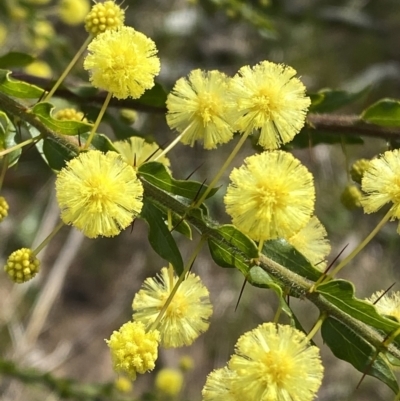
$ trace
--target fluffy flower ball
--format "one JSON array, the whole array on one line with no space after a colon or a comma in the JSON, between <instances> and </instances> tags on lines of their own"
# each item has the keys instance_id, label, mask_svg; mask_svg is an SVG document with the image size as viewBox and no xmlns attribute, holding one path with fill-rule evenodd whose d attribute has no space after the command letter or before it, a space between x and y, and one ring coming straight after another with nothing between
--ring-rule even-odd
<instances>
[{"instance_id":1,"label":"fluffy flower ball","mask_svg":"<svg viewBox=\"0 0 400 401\"><path fill-rule=\"evenodd\" d=\"M198 69L191 72L187 78L182 78L177 81L172 91L168 96L166 104L168 111L166 115L167 122L171 129L177 129L180 133L185 132L181 140L182 143L193 146L196 141L200 141L204 143L204 149L211 149L216 148L218 144L226 143L233 138L233 128L231 124L229 95L227 90L229 81L228 77L224 74L218 71L212 71L206 72Z\"/></svg>"},{"instance_id":2,"label":"fluffy flower ball","mask_svg":"<svg viewBox=\"0 0 400 401\"><path fill-rule=\"evenodd\" d=\"M400 292L396 292L388 293L384 294L384 291L379 291L374 293L371 297L366 300L375 305L376 309L380 314L385 315L391 316L395 318L400 322Z\"/></svg>"},{"instance_id":3,"label":"fluffy flower ball","mask_svg":"<svg viewBox=\"0 0 400 401\"><path fill-rule=\"evenodd\" d=\"M183 384L183 376L180 370L174 369L166 369L168 368L158 371L155 381L155 387L162 393L170 397L176 397L180 392L182 388Z\"/></svg>"},{"instance_id":4,"label":"fluffy flower ball","mask_svg":"<svg viewBox=\"0 0 400 401\"><path fill-rule=\"evenodd\" d=\"M329 241L326 237L327 233L325 228L316 216L313 216L306 225L297 233L288 239L288 242L301 253L318 269L322 271L326 266L326 261L325 259L330 252L331 248Z\"/></svg>"},{"instance_id":5,"label":"fluffy flower ball","mask_svg":"<svg viewBox=\"0 0 400 401\"><path fill-rule=\"evenodd\" d=\"M140 167L144 163L153 160L161 151L160 147L155 143L150 143L145 141L144 138L138 137L130 137L129 139L121 141L117 141L113 143L114 147L121 155L124 161L135 168ZM162 156L156 161L163 164L168 168L170 165L170 161L166 156Z\"/></svg>"},{"instance_id":6,"label":"fluffy flower ball","mask_svg":"<svg viewBox=\"0 0 400 401\"><path fill-rule=\"evenodd\" d=\"M73 108L65 108L59 110L55 113L54 118L64 121L73 121L88 122L86 118L84 117L84 113L77 110Z\"/></svg>"},{"instance_id":7,"label":"fluffy flower ball","mask_svg":"<svg viewBox=\"0 0 400 401\"><path fill-rule=\"evenodd\" d=\"M295 78L296 71L291 67L266 61L263 61L252 68L248 66L242 67L231 82L230 91L235 100L233 113L236 129L245 134L249 134L256 130L260 130L259 144L266 149L277 149L280 145L291 141L304 125L307 110L311 102L305 94L305 87L299 79Z\"/></svg>"},{"instance_id":8,"label":"fluffy flower ball","mask_svg":"<svg viewBox=\"0 0 400 401\"><path fill-rule=\"evenodd\" d=\"M111 351L113 366L114 370L118 373L124 373L128 375L131 380L135 380L137 373L141 374L153 370L158 356L159 334L157 330L146 332L143 324L140 322L126 322L118 331L114 331L109 340L106 341Z\"/></svg>"},{"instance_id":9,"label":"fluffy flower ball","mask_svg":"<svg viewBox=\"0 0 400 401\"><path fill-rule=\"evenodd\" d=\"M61 211L61 217L65 224L71 224L84 233L87 237L92 238L99 236L111 237L116 235L123 229L127 227L140 212L143 206L142 202L143 188L132 167L125 163L116 152L109 152L105 154L97 150L90 150L69 161L66 167L59 172L56 182L56 195Z\"/></svg>"},{"instance_id":10,"label":"fluffy flower ball","mask_svg":"<svg viewBox=\"0 0 400 401\"><path fill-rule=\"evenodd\" d=\"M87 16L90 10L90 2L87 0L61 0L59 4L59 17L62 22L68 25L73 26L81 24ZM99 6L97 3L93 8Z\"/></svg>"},{"instance_id":11,"label":"fluffy flower ball","mask_svg":"<svg viewBox=\"0 0 400 401\"><path fill-rule=\"evenodd\" d=\"M130 27L123 26L115 30L108 30L103 33L96 36L88 46L89 53L84 62L84 68L90 72L90 80L93 86L111 92L113 96L119 99L124 99L128 97L138 98L143 94L145 90L150 89L154 86L154 77L160 72L160 59L156 56L157 50L155 44L151 39Z\"/></svg>"},{"instance_id":12,"label":"fluffy flower ball","mask_svg":"<svg viewBox=\"0 0 400 401\"><path fill-rule=\"evenodd\" d=\"M165 347L178 347L192 344L197 337L208 329L209 325L209 319L212 313L212 306L209 299L209 293L206 287L202 283L199 277L190 272L179 287L158 324L157 328L160 332L161 338L161 344ZM141 289L135 296L133 302L133 318L144 323L145 327L149 328L156 319L167 300L178 279L174 273L164 267L156 278L147 278L144 283Z\"/></svg>"},{"instance_id":13,"label":"fluffy flower ball","mask_svg":"<svg viewBox=\"0 0 400 401\"><path fill-rule=\"evenodd\" d=\"M4 270L15 283L22 283L28 281L34 277L39 271L40 262L36 256L31 249L26 248L22 248L15 251L8 257Z\"/></svg>"},{"instance_id":14,"label":"fluffy flower ball","mask_svg":"<svg viewBox=\"0 0 400 401\"><path fill-rule=\"evenodd\" d=\"M396 148L395 150L386 152L379 158L374 159L370 161L369 166L365 171L362 180L362 189L365 195L361 200L361 203L364 208L365 213L372 213L377 211L387 203L392 202L392 218L400 219L400 151ZM397 231L400 235L400 225L399 223Z\"/></svg>"},{"instance_id":15,"label":"fluffy flower ball","mask_svg":"<svg viewBox=\"0 0 400 401\"><path fill-rule=\"evenodd\" d=\"M214 370L208 376L205 384L202 390L202 401L237 401L248 400L248 398L242 394L240 390L235 392L232 387L233 384L237 377L236 372L232 371L227 367L222 368Z\"/></svg>"},{"instance_id":16,"label":"fluffy flower ball","mask_svg":"<svg viewBox=\"0 0 400 401\"><path fill-rule=\"evenodd\" d=\"M229 368L236 373L236 377L232 384L233 393L242 394L242 399L249 401L286 401L290 400L303 401L312 401L321 384L323 376L323 370L318 347L310 346L305 334L287 325L276 325L272 323L264 323L253 330L242 335L235 346L235 353L229 361Z\"/></svg>"},{"instance_id":17,"label":"fluffy flower ball","mask_svg":"<svg viewBox=\"0 0 400 401\"><path fill-rule=\"evenodd\" d=\"M295 158L289 153L281 151L271 151L248 157L240 168L235 168L230 175L231 182L228 187L224 200L227 212L232 218L232 222L236 227L256 241L260 241L277 238L289 238L305 226L311 217L314 209L315 192L312 174Z\"/></svg>"}]
</instances>

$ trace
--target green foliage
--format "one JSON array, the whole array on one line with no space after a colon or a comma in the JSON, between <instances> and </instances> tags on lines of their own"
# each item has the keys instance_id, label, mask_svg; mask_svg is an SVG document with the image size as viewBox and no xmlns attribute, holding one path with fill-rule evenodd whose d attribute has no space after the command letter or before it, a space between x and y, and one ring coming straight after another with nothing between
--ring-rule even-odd
<instances>
[{"instance_id":1,"label":"green foliage","mask_svg":"<svg viewBox=\"0 0 400 401\"><path fill-rule=\"evenodd\" d=\"M324 341L329 347L335 356L350 363L359 371L366 375L369 375L377 378L386 384L396 393L400 390L393 372L388 363L378 354L376 349L372 346L360 336L340 322L332 318L327 318L322 325L321 332Z\"/></svg>"},{"instance_id":2,"label":"green foliage","mask_svg":"<svg viewBox=\"0 0 400 401\"><path fill-rule=\"evenodd\" d=\"M37 99L43 96L44 90L34 85L18 80L13 79L10 77L11 71L4 70L0 70L0 91L10 96L22 99Z\"/></svg>"},{"instance_id":3,"label":"green foliage","mask_svg":"<svg viewBox=\"0 0 400 401\"><path fill-rule=\"evenodd\" d=\"M141 212L141 217L149 224L149 232L148 239L152 247L160 256L168 261L173 265L177 275L181 274L183 270L183 261L181 255L174 239L163 218L162 214L159 209L150 202L145 199L143 208Z\"/></svg>"},{"instance_id":4,"label":"green foliage","mask_svg":"<svg viewBox=\"0 0 400 401\"><path fill-rule=\"evenodd\" d=\"M17 138L17 132L14 124L11 122L6 113L0 111L0 151L3 150L9 149L17 145L16 136ZM8 167L15 165L18 161L21 154L21 149L16 149L9 153L7 157L7 161Z\"/></svg>"},{"instance_id":5,"label":"green foliage","mask_svg":"<svg viewBox=\"0 0 400 401\"><path fill-rule=\"evenodd\" d=\"M79 121L65 120L59 120L52 117L52 113L54 106L50 103L44 102L40 102L35 105L32 109L32 113L36 115L42 123L46 125L48 128L56 133L64 135L70 135L72 136L81 135L91 130L92 125L84 122Z\"/></svg>"},{"instance_id":6,"label":"green foliage","mask_svg":"<svg viewBox=\"0 0 400 401\"><path fill-rule=\"evenodd\" d=\"M400 127L400 101L393 99L382 99L369 107L362 113L361 118L363 121L381 126L388 127Z\"/></svg>"}]
</instances>

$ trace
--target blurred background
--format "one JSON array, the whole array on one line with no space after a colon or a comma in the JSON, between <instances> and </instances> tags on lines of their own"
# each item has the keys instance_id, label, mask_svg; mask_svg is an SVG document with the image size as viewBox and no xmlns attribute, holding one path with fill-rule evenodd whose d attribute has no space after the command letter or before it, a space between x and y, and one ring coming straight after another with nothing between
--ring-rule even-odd
<instances>
[{"instance_id":1,"label":"blurred background","mask_svg":"<svg viewBox=\"0 0 400 401\"><path fill-rule=\"evenodd\" d=\"M396 0L198 0L148 0L144 2L125 0L122 7L126 7L126 23L152 38L158 47L162 68L157 80L168 92L178 78L185 76L193 69L218 69L232 76L240 67L266 60L287 64L295 68L310 94L325 88L343 89L354 93L369 88L356 103L336 111L337 114L355 114L382 97L398 98L400 91L400 2ZM43 270L33 281L22 285L13 285L4 274L0 274L0 359L15 362L18 366L52 374L59 378L70 378L82 384L113 382L117 377L112 370L109 352L104 340L131 318L133 297L145 278L156 274L166 263L148 245L146 223L138 218L132 230L128 229L116 238L90 240L66 226L40 255ZM216 267L205 248L195 262L194 269L208 287L214 308L210 329L190 347L161 352L155 371L140 376L134 384L133 392L117 395L125 399L145 400L200 400L202 387L209 372L226 364L239 335L274 317L278 302L272 291L247 286L236 312L234 308L244 279L238 271ZM36 58L33 63L14 72L33 80L36 76L46 82L59 76L87 36L82 23L62 13L61 2L48 0L2 0L0 7L0 56L11 51L27 52ZM361 157L370 158L387 149L387 144L383 139L364 138L364 145L325 144L292 151L314 173L317 193L316 214L325 226L332 246L329 262L348 244L344 256L369 233L381 218L381 214L364 215L361 209L348 210L341 203L340 196L349 180L347 172L350 164ZM54 176L34 148L24 149L19 163L8 171L2 191L10 206L9 216L0 224L0 259L3 265L11 251L24 246L35 248L58 223L59 211L54 198ZM389 223L363 252L340 275L354 282L357 296L363 298L398 281L400 248L395 223ZM336 360L317 335L315 341L321 348L326 374L318 396L320 401L371 400L390 400L394 397L389 389L378 380L368 377L356 388L362 375L347 363ZM204 151L199 145L192 148L177 145L169 155L174 178L183 179L197 169L191 179L210 181L237 141L233 141L218 150ZM5 401L24 400L58 400L61 396L45 385L23 382L8 375L0 375L0 399ZM168 128L161 110L139 111L130 127L139 134L165 145L177 135ZM184 355L193 359L193 368L184 372L184 387L180 395L172 398L155 393L154 379L161 368L178 368ZM291 306L306 330L311 328L319 313L309 302L292 299ZM220 222L229 223L222 201L229 173L227 170L218 194L209 201L211 215ZM88 77L80 61L66 81L67 86L88 85ZM196 236L191 241L176 235L183 257L186 261L199 240ZM237 156L231 167L240 166L245 156L255 153L249 142ZM54 99L59 107L70 105L90 113L90 105L69 103L64 99ZM115 139L113 130L105 123L99 130ZM120 108L114 107L107 111L119 119ZM86 0L79 0L80 8L91 6Z\"/></svg>"}]
</instances>

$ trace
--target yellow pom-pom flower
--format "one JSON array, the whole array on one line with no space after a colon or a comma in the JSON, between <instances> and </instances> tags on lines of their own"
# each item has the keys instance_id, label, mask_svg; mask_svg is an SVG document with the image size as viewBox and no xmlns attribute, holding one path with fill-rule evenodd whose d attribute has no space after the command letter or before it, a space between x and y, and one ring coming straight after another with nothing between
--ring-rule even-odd
<instances>
[{"instance_id":1,"label":"yellow pom-pom flower","mask_svg":"<svg viewBox=\"0 0 400 401\"><path fill-rule=\"evenodd\" d=\"M22 248L15 251L11 254L7 260L4 270L15 283L23 283L33 278L39 271L40 262L36 256L31 249L27 248Z\"/></svg>"},{"instance_id":2,"label":"yellow pom-pom flower","mask_svg":"<svg viewBox=\"0 0 400 401\"><path fill-rule=\"evenodd\" d=\"M166 395L170 397L174 397L179 394L182 388L183 384L183 376L180 370L174 369L168 369L166 368L159 371L156 376L155 383L155 387L161 392Z\"/></svg>"},{"instance_id":3,"label":"yellow pom-pom flower","mask_svg":"<svg viewBox=\"0 0 400 401\"><path fill-rule=\"evenodd\" d=\"M371 160L369 166L365 171L362 180L362 189L365 194L361 201L365 213L372 213L378 211L381 207L390 202L393 202L392 211L392 219L400 219L400 151L397 149L385 152L380 158ZM396 231L400 234L400 223Z\"/></svg>"},{"instance_id":4,"label":"yellow pom-pom flower","mask_svg":"<svg viewBox=\"0 0 400 401\"><path fill-rule=\"evenodd\" d=\"M239 391L238 393L233 390L232 385L235 380L237 376L236 372L232 371L227 367L222 368L214 370L208 376L205 384L202 390L202 401L235 401L250 400Z\"/></svg>"},{"instance_id":5,"label":"yellow pom-pom flower","mask_svg":"<svg viewBox=\"0 0 400 401\"><path fill-rule=\"evenodd\" d=\"M90 2L87 0L61 0L59 4L59 17L62 22L68 25L73 26L83 23L88 14L90 10ZM98 6L100 4L96 4L94 7Z\"/></svg>"},{"instance_id":6,"label":"yellow pom-pom flower","mask_svg":"<svg viewBox=\"0 0 400 401\"><path fill-rule=\"evenodd\" d=\"M228 187L224 200L227 212L232 218L233 225L256 241L262 241L277 238L290 238L307 224L314 210L315 191L312 174L295 158L289 153L281 151L271 151L248 157L243 166L234 169L230 176L231 182Z\"/></svg>"},{"instance_id":7,"label":"yellow pom-pom flower","mask_svg":"<svg viewBox=\"0 0 400 401\"><path fill-rule=\"evenodd\" d=\"M90 150L69 161L66 166L59 172L56 182L56 195L61 211L61 217L64 223L73 225L89 238L100 236L111 237L117 235L123 229L127 227L140 212L143 206L142 202L143 188L132 167L125 163L117 152L109 152L105 154L97 150Z\"/></svg>"},{"instance_id":8,"label":"yellow pom-pom flower","mask_svg":"<svg viewBox=\"0 0 400 401\"><path fill-rule=\"evenodd\" d=\"M24 71L28 74L39 77L44 78L51 78L52 76L52 72L51 68L46 62L38 60L36 60L24 68Z\"/></svg>"},{"instance_id":9,"label":"yellow pom-pom flower","mask_svg":"<svg viewBox=\"0 0 400 401\"><path fill-rule=\"evenodd\" d=\"M93 86L111 92L113 96L119 99L124 99L128 97L138 98L143 94L145 90L150 89L154 86L154 77L160 72L160 59L156 56L157 50L155 44L150 38L130 27L122 27L115 30L109 30L96 36L88 46L89 53L84 62L84 68L90 72L90 80Z\"/></svg>"},{"instance_id":10,"label":"yellow pom-pom flower","mask_svg":"<svg viewBox=\"0 0 400 401\"><path fill-rule=\"evenodd\" d=\"M162 151L156 143L150 143L146 142L143 138L139 137L131 137L127 140L114 142L113 144L115 148L121 155L124 161L135 168L141 165L146 162L151 161ZM163 164L167 167L171 166L170 165L170 161L166 156L162 156L156 161Z\"/></svg>"},{"instance_id":11,"label":"yellow pom-pom flower","mask_svg":"<svg viewBox=\"0 0 400 401\"><path fill-rule=\"evenodd\" d=\"M166 115L167 122L171 129L175 129L179 132L185 132L181 140L182 143L193 146L196 141L200 141L204 143L204 149L211 149L216 148L218 144L222 144L227 142L233 138L233 130L230 119L229 95L227 91L229 79L226 75L218 71L205 72L198 69L191 72L187 78L182 78L177 81L172 91L168 96L166 104L168 111Z\"/></svg>"},{"instance_id":12,"label":"yellow pom-pom flower","mask_svg":"<svg viewBox=\"0 0 400 401\"><path fill-rule=\"evenodd\" d=\"M135 380L137 373L144 374L145 372L153 370L158 356L159 334L157 330L146 332L143 323L134 321L126 323L117 331L114 331L109 340L105 340L111 350L111 354L114 370L118 373L125 373L131 380Z\"/></svg>"},{"instance_id":13,"label":"yellow pom-pom flower","mask_svg":"<svg viewBox=\"0 0 400 401\"><path fill-rule=\"evenodd\" d=\"M88 33L94 36L107 30L111 30L123 26L125 17L125 11L113 1L106 1L103 3L96 3L92 8L84 20L85 20L85 28Z\"/></svg>"},{"instance_id":14,"label":"yellow pom-pom flower","mask_svg":"<svg viewBox=\"0 0 400 401\"><path fill-rule=\"evenodd\" d=\"M32 47L36 50L42 51L48 47L55 36L55 32L52 24L46 20L38 20L33 27L33 35L28 37L28 45Z\"/></svg>"},{"instance_id":15,"label":"yellow pom-pom flower","mask_svg":"<svg viewBox=\"0 0 400 401\"><path fill-rule=\"evenodd\" d=\"M208 329L209 325L209 319L212 313L212 306L209 299L209 293L206 287L202 283L199 277L190 272L179 287L158 324L157 328L160 332L161 338L161 344L165 347L178 347L192 344L197 337ZM168 298L178 279L176 275L164 267L156 278L147 278L142 286L141 290L135 295L132 306L134 311L133 318L144 323L146 328L149 328L156 319Z\"/></svg>"},{"instance_id":16,"label":"yellow pom-pom flower","mask_svg":"<svg viewBox=\"0 0 400 401\"><path fill-rule=\"evenodd\" d=\"M120 377L119 377L114 381L114 385L117 390L122 393L128 393L132 392L133 388L133 385L131 380L126 377L122 376Z\"/></svg>"},{"instance_id":17,"label":"yellow pom-pom flower","mask_svg":"<svg viewBox=\"0 0 400 401\"><path fill-rule=\"evenodd\" d=\"M85 118L83 113L73 108L66 108L58 110L54 115L54 118L65 121L74 121L87 122L87 119Z\"/></svg>"},{"instance_id":18,"label":"yellow pom-pom flower","mask_svg":"<svg viewBox=\"0 0 400 401\"><path fill-rule=\"evenodd\" d=\"M396 318L400 323L400 292L385 293L387 294L383 295L384 291L376 291L371 297L365 300L373 304L374 304L378 312L378 313Z\"/></svg>"},{"instance_id":19,"label":"yellow pom-pom flower","mask_svg":"<svg viewBox=\"0 0 400 401\"><path fill-rule=\"evenodd\" d=\"M318 348L310 345L304 333L287 325L276 325L272 323L264 323L253 330L242 335L235 346L235 353L231 358L228 365L237 375L231 386L236 394L242 393L242 398L251 401L267 400L282 401L294 400L303 401L309 401L313 400L321 384L323 376L323 369Z\"/></svg>"},{"instance_id":20,"label":"yellow pom-pom flower","mask_svg":"<svg viewBox=\"0 0 400 401\"><path fill-rule=\"evenodd\" d=\"M8 215L9 206L7 201L6 200L3 196L0 196L0 222L4 220Z\"/></svg>"},{"instance_id":21,"label":"yellow pom-pom flower","mask_svg":"<svg viewBox=\"0 0 400 401\"><path fill-rule=\"evenodd\" d=\"M362 207L361 201L362 197L362 194L359 188L355 185L349 184L344 189L340 197L340 200L343 205L349 210L351 210Z\"/></svg>"},{"instance_id":22,"label":"yellow pom-pom flower","mask_svg":"<svg viewBox=\"0 0 400 401\"><path fill-rule=\"evenodd\" d=\"M325 259L331 249L330 243L326 237L327 235L326 230L317 217L313 216L306 225L297 233L288 239L288 242L301 253L317 268L321 270L325 268L327 263Z\"/></svg>"},{"instance_id":23,"label":"yellow pom-pom flower","mask_svg":"<svg viewBox=\"0 0 400 401\"><path fill-rule=\"evenodd\" d=\"M350 170L351 179L361 185L362 177L365 171L369 166L370 160L368 159L360 159L356 161L355 161L352 166Z\"/></svg>"},{"instance_id":24,"label":"yellow pom-pom flower","mask_svg":"<svg viewBox=\"0 0 400 401\"><path fill-rule=\"evenodd\" d=\"M247 135L256 130L260 130L260 136L258 142L264 149L277 149L280 145L291 141L304 125L307 110L310 104L310 100L305 94L305 87L299 79L295 78L296 71L291 67L266 61L263 61L252 68L248 66L242 67L231 82L231 92L235 100L233 116L237 130Z\"/></svg>"},{"instance_id":25,"label":"yellow pom-pom flower","mask_svg":"<svg viewBox=\"0 0 400 401\"><path fill-rule=\"evenodd\" d=\"M184 372L192 370L194 367L194 361L192 357L188 355L185 355L181 357L179 361L179 368Z\"/></svg>"}]
</instances>

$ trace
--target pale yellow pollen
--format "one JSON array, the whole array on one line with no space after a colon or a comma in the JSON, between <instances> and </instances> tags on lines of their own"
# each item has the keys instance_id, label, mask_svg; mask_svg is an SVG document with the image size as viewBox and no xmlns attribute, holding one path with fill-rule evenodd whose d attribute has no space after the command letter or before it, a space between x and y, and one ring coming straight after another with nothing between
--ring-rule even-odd
<instances>
[{"instance_id":1,"label":"pale yellow pollen","mask_svg":"<svg viewBox=\"0 0 400 401\"><path fill-rule=\"evenodd\" d=\"M188 306L187 302L185 298L182 294L177 293L174 297L173 303L171 302L166 311L166 315L171 318L171 317L180 318L184 317L188 308Z\"/></svg>"},{"instance_id":2,"label":"pale yellow pollen","mask_svg":"<svg viewBox=\"0 0 400 401\"><path fill-rule=\"evenodd\" d=\"M205 126L212 121L213 117L217 116L220 112L220 108L217 106L217 102L215 100L215 96L209 93L205 93L198 96L198 115L202 118L204 127Z\"/></svg>"},{"instance_id":3,"label":"pale yellow pollen","mask_svg":"<svg viewBox=\"0 0 400 401\"><path fill-rule=\"evenodd\" d=\"M267 369L267 375L271 377L269 377L268 381L273 380L278 386L282 386L285 381L290 373L293 367L293 365L290 360L282 355L278 352L270 351L262 358L262 362Z\"/></svg>"}]
</instances>

